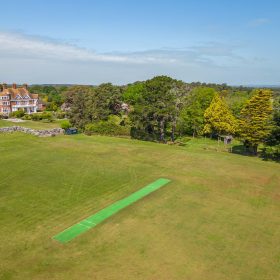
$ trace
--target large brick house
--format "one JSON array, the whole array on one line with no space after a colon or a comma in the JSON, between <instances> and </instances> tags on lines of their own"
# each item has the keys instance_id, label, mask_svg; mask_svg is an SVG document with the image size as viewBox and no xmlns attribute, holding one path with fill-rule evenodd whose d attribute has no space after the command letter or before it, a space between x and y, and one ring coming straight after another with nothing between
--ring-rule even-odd
<instances>
[{"instance_id":1,"label":"large brick house","mask_svg":"<svg viewBox=\"0 0 280 280\"><path fill-rule=\"evenodd\" d=\"M30 114L36 112L42 108L39 107L40 103L38 98L38 94L32 94L28 91L28 87L26 83L21 87L17 87L17 85L13 84L11 88L8 88L6 84L2 84L2 87L0 84L0 114L5 115L9 115L9 114L18 110L23 110L25 113Z\"/></svg>"}]
</instances>

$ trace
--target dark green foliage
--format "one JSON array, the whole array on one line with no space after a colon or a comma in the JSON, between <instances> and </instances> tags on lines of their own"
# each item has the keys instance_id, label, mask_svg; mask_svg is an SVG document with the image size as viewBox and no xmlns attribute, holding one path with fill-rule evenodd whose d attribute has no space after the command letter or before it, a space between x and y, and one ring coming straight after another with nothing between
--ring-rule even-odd
<instances>
[{"instance_id":1,"label":"dark green foliage","mask_svg":"<svg viewBox=\"0 0 280 280\"><path fill-rule=\"evenodd\" d=\"M121 110L121 99L122 91L120 87L112 85L111 83L101 84L100 86L96 87L87 93L85 102L86 112L85 110L87 121L90 122L98 120L107 120L109 116L113 114L118 115Z\"/></svg>"},{"instance_id":2,"label":"dark green foliage","mask_svg":"<svg viewBox=\"0 0 280 280\"><path fill-rule=\"evenodd\" d=\"M174 141L174 135L176 123L179 115L180 106L182 105L183 93L182 95L183 83L166 76L159 76L145 82L144 86L138 94L137 103L134 105L130 115L133 124L132 137L144 139L152 139L164 142L166 141L165 137L168 129Z\"/></svg>"},{"instance_id":3,"label":"dark green foliage","mask_svg":"<svg viewBox=\"0 0 280 280\"><path fill-rule=\"evenodd\" d=\"M66 105L70 108L69 116L72 124L77 128L84 129L86 125L95 121L107 120L109 116L113 114L118 115L121 110L121 97L122 89L109 83L103 84L97 87L81 86L75 86L70 88L66 91L64 95Z\"/></svg>"},{"instance_id":4,"label":"dark green foliage","mask_svg":"<svg viewBox=\"0 0 280 280\"><path fill-rule=\"evenodd\" d=\"M266 146L266 147L262 149L261 154L260 156L264 159L267 160L271 160L275 161L280 162L280 145L275 145L277 146Z\"/></svg>"},{"instance_id":5,"label":"dark green foliage","mask_svg":"<svg viewBox=\"0 0 280 280\"><path fill-rule=\"evenodd\" d=\"M67 106L71 108L69 115L70 121L72 125L78 128L82 128L83 129L87 123L89 123L87 111L86 104L88 96L93 91L93 87L81 86L76 86L69 88L64 94L65 104L66 102Z\"/></svg>"},{"instance_id":6,"label":"dark green foliage","mask_svg":"<svg viewBox=\"0 0 280 280\"><path fill-rule=\"evenodd\" d=\"M105 120L96 121L85 126L85 132L87 135L98 134L102 135L121 136L129 136L130 134L130 127L127 123L127 125L122 125L122 121L120 117L112 115L111 115L106 122Z\"/></svg>"},{"instance_id":7,"label":"dark green foliage","mask_svg":"<svg viewBox=\"0 0 280 280\"><path fill-rule=\"evenodd\" d=\"M273 122L274 126L270 134L266 140L265 142L266 144L271 146L280 145L280 97L276 97L274 104Z\"/></svg>"}]
</instances>

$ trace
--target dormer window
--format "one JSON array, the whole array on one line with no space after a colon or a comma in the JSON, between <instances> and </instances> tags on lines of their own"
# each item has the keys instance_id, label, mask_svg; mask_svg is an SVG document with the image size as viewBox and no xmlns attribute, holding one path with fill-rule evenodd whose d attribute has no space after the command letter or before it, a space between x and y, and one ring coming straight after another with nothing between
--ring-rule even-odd
<instances>
[{"instance_id":1,"label":"dormer window","mask_svg":"<svg viewBox=\"0 0 280 280\"><path fill-rule=\"evenodd\" d=\"M21 99L22 97L18 94L16 97L16 99Z\"/></svg>"},{"instance_id":2,"label":"dormer window","mask_svg":"<svg viewBox=\"0 0 280 280\"><path fill-rule=\"evenodd\" d=\"M27 94L26 96L25 94L24 99L29 99L30 98Z\"/></svg>"}]
</instances>

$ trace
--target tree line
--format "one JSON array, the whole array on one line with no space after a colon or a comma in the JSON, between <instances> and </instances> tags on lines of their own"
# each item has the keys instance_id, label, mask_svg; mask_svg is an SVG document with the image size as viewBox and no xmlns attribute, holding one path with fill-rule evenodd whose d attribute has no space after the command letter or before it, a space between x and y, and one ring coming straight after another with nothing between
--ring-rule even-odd
<instances>
[{"instance_id":1,"label":"tree line","mask_svg":"<svg viewBox=\"0 0 280 280\"><path fill-rule=\"evenodd\" d=\"M89 134L96 133L118 135L128 135L137 139L162 142L173 141L185 135L190 135L194 137L205 136L218 139L223 136L228 135L236 136L242 141L247 152L256 154L260 144L265 144L268 150L273 147L279 151L280 139L280 89L256 89L244 87L232 87L225 84L187 83L165 76L158 76L148 80L122 86L118 86L108 83L97 86L73 86L60 89L58 94L47 94L51 102L59 101L58 107L63 103L67 109L69 119L72 125Z\"/></svg>"}]
</instances>

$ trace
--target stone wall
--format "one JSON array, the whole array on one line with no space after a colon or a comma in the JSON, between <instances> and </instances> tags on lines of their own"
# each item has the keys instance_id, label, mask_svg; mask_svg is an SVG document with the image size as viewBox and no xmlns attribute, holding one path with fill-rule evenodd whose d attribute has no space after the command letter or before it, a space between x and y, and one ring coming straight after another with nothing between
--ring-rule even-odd
<instances>
[{"instance_id":1,"label":"stone wall","mask_svg":"<svg viewBox=\"0 0 280 280\"><path fill-rule=\"evenodd\" d=\"M64 130L61 128L57 128L45 130L38 130L24 127L18 126L13 126L11 127L4 127L0 128L0 133L6 133L17 132L21 132L37 136L42 137L47 137L59 135L64 133Z\"/></svg>"}]
</instances>

